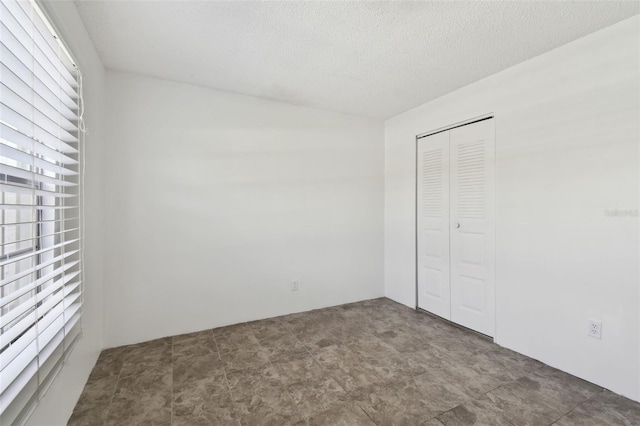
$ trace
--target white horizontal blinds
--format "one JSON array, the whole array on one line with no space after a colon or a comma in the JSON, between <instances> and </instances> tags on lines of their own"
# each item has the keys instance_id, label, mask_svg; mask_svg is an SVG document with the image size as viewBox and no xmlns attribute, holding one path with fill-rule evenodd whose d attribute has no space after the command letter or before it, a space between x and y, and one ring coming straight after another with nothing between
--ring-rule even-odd
<instances>
[{"instance_id":1,"label":"white horizontal blinds","mask_svg":"<svg viewBox=\"0 0 640 426\"><path fill-rule=\"evenodd\" d=\"M24 418L60 368L62 360L78 334L81 305L81 210L80 205L79 78L77 70L37 6L29 0L2 0L0 6L0 350L0 424L10 424Z\"/></svg>"}]
</instances>

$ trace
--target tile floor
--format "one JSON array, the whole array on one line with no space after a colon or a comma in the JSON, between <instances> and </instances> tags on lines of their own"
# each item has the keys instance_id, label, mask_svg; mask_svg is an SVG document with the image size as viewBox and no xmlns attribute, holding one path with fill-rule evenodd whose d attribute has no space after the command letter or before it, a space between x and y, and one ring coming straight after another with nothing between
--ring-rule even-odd
<instances>
[{"instance_id":1,"label":"tile floor","mask_svg":"<svg viewBox=\"0 0 640 426\"><path fill-rule=\"evenodd\" d=\"M145 342L140 344L109 349L102 352L69 422L73 425L389 425L591 425L640 425L640 405L580 379L498 346L480 336L383 298Z\"/></svg>"}]
</instances>

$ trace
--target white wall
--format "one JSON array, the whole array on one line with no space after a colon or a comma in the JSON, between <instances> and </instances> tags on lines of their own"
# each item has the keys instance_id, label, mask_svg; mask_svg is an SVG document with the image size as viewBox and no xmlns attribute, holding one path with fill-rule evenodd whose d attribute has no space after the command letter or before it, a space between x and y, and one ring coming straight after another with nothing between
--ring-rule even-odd
<instances>
[{"instance_id":1,"label":"white wall","mask_svg":"<svg viewBox=\"0 0 640 426\"><path fill-rule=\"evenodd\" d=\"M382 121L294 106L126 73L107 71L107 133L110 146L104 157L106 168L106 324L105 345L109 347L245 321L382 296L383 292L383 212L384 134ZM300 280L300 291L291 292L291 281Z\"/></svg>"},{"instance_id":2,"label":"white wall","mask_svg":"<svg viewBox=\"0 0 640 426\"><path fill-rule=\"evenodd\" d=\"M635 17L566 45L393 118L385 123L386 140L385 223L385 284L387 297L415 307L415 135L490 112L496 115L496 198L497 343L635 399L640 399L639 217L605 217L605 209L639 209L639 154L640 116L639 93L640 58L639 17ZM587 322L591 318L603 321L602 341L587 337Z\"/></svg>"},{"instance_id":3,"label":"white wall","mask_svg":"<svg viewBox=\"0 0 640 426\"><path fill-rule=\"evenodd\" d=\"M103 346L103 182L102 178L104 91L104 69L72 2L48 2L43 5L60 34L76 59L84 77L84 98L86 106L86 123L88 130L86 137L85 216L85 263L84 302L82 323L83 335L64 367L28 421L28 425L57 425L66 424Z\"/></svg>"}]
</instances>

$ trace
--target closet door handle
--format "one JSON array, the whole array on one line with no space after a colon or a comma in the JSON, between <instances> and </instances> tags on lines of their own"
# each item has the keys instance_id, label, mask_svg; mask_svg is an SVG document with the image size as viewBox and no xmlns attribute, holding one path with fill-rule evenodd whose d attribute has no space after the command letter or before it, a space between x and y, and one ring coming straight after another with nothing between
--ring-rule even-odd
<instances>
[{"instance_id":1,"label":"closet door handle","mask_svg":"<svg viewBox=\"0 0 640 426\"><path fill-rule=\"evenodd\" d=\"M456 223L456 228L460 228L461 226L461 224L460 223Z\"/></svg>"}]
</instances>

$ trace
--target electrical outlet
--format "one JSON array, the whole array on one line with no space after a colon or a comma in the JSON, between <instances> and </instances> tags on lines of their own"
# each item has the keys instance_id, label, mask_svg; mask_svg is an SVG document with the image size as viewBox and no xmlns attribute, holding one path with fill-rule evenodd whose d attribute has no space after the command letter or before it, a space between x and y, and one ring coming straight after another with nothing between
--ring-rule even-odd
<instances>
[{"instance_id":1,"label":"electrical outlet","mask_svg":"<svg viewBox=\"0 0 640 426\"><path fill-rule=\"evenodd\" d=\"M291 291L298 291L299 289L299 281L297 280L293 280L295 281L292 281Z\"/></svg>"},{"instance_id":2,"label":"electrical outlet","mask_svg":"<svg viewBox=\"0 0 640 426\"><path fill-rule=\"evenodd\" d=\"M589 320L589 324L588 333L589 336L594 338L601 339L602 329L602 324L600 321L594 320Z\"/></svg>"}]
</instances>

